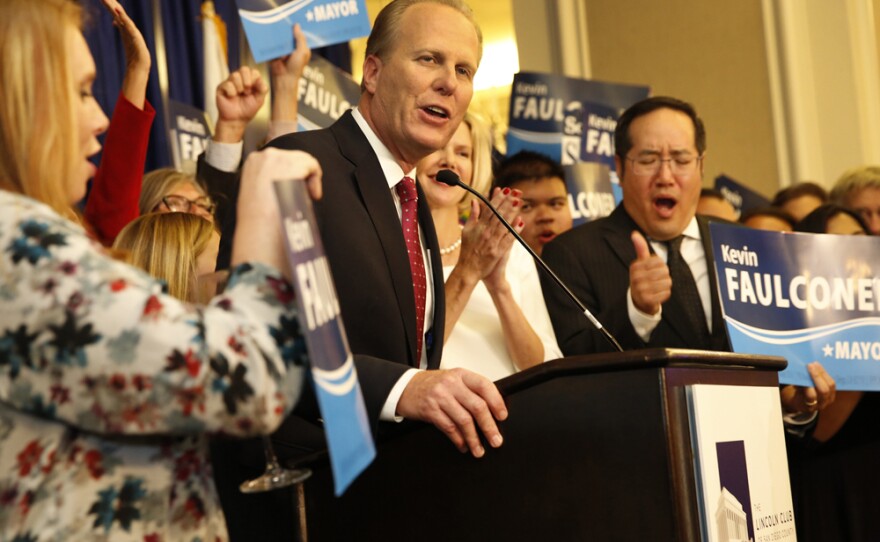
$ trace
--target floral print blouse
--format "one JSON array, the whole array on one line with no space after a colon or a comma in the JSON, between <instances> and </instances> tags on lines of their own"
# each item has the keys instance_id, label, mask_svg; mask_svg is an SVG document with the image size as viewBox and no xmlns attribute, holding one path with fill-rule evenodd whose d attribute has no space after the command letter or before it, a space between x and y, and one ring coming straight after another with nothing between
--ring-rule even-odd
<instances>
[{"instance_id":1,"label":"floral print blouse","mask_svg":"<svg viewBox=\"0 0 880 542\"><path fill-rule=\"evenodd\" d=\"M243 436L271 432L297 400L302 383L305 348L296 318L291 287L276 270L262 265L242 265L233 271L226 291L204 307L190 305L164 294L160 283L139 270L111 258L76 225L39 202L0 189L0 542L98 540L153 542L213 542L227 539L226 529L207 459L206 433L217 432Z\"/></svg>"}]
</instances>

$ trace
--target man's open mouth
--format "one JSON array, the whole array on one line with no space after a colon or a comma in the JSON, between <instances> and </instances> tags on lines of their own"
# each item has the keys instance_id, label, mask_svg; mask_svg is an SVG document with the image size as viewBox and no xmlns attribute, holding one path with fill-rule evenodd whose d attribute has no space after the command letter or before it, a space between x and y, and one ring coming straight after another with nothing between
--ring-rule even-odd
<instances>
[{"instance_id":1,"label":"man's open mouth","mask_svg":"<svg viewBox=\"0 0 880 542\"><path fill-rule=\"evenodd\" d=\"M430 115L436 117L445 119L450 117L447 111L439 107L435 106L426 106L428 107L421 108Z\"/></svg>"}]
</instances>

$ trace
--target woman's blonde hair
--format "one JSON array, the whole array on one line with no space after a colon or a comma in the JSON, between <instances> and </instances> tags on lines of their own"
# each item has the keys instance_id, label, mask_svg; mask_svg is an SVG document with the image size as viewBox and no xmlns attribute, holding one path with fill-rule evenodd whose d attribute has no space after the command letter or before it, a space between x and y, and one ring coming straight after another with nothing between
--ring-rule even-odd
<instances>
[{"instance_id":1,"label":"woman's blonde hair","mask_svg":"<svg viewBox=\"0 0 880 542\"><path fill-rule=\"evenodd\" d=\"M492 180L492 137L488 126L482 118L472 113L468 112L462 122L469 128L472 144L472 172L471 187L483 195L488 195ZM458 202L459 213L463 215L467 214L470 208L471 201L474 197L469 192Z\"/></svg>"},{"instance_id":2,"label":"woman's blonde hair","mask_svg":"<svg viewBox=\"0 0 880 542\"><path fill-rule=\"evenodd\" d=\"M69 64L67 41L70 31L81 31L82 11L80 6L69 0L1 0L0 5L0 117L0 188L28 196L45 203L63 216L76 220L76 215L69 200L67 184L75 171L78 160L77 122L75 100L79 99Z\"/></svg>"},{"instance_id":3,"label":"woman's blonde hair","mask_svg":"<svg viewBox=\"0 0 880 542\"><path fill-rule=\"evenodd\" d=\"M203 196L207 198L208 196L204 189L194 176L172 168L161 168L146 173L143 179L139 205L140 214L146 214L152 212L162 203L162 199L170 194L175 187L182 183L190 183Z\"/></svg>"},{"instance_id":4,"label":"woman's blonde hair","mask_svg":"<svg viewBox=\"0 0 880 542\"><path fill-rule=\"evenodd\" d=\"M207 247L215 230L214 225L209 221L199 216L189 213L171 212L173 213L151 213L141 216L124 227L115 240L113 248L126 255L126 259L129 263L166 282L170 295L186 301L194 302L198 301L198 283L197 258Z\"/></svg>"}]
</instances>

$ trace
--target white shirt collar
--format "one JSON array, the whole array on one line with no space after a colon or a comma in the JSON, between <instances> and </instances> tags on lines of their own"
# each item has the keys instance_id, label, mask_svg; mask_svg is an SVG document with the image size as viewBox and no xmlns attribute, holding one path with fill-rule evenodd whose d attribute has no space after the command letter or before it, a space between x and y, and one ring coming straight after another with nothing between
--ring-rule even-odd
<instances>
[{"instance_id":1,"label":"white shirt collar","mask_svg":"<svg viewBox=\"0 0 880 542\"><path fill-rule=\"evenodd\" d=\"M701 236L697 220L694 215L686 227L682 232L685 237L697 240L701 240Z\"/></svg>"},{"instance_id":2,"label":"white shirt collar","mask_svg":"<svg viewBox=\"0 0 880 542\"><path fill-rule=\"evenodd\" d=\"M384 143L377 136L356 106L352 111L352 116L368 140L370 145L377 157L389 188L393 188L404 176L404 172ZM415 168L406 175L415 179Z\"/></svg>"}]
</instances>

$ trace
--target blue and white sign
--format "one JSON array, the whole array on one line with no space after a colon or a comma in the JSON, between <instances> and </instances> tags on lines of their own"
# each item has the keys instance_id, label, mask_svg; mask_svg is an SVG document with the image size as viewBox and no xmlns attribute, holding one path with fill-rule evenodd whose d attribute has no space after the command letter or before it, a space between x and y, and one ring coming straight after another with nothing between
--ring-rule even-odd
<instances>
[{"instance_id":1,"label":"blue and white sign","mask_svg":"<svg viewBox=\"0 0 880 542\"><path fill-rule=\"evenodd\" d=\"M609 168L606 164L594 162L580 162L575 164L563 167L566 176L565 180L572 217L574 226L607 216L613 211L617 203L610 176Z\"/></svg>"},{"instance_id":2,"label":"blue and white sign","mask_svg":"<svg viewBox=\"0 0 880 542\"><path fill-rule=\"evenodd\" d=\"M631 105L647 97L649 92L649 87L609 83L534 72L520 72L514 76L510 106L507 142L507 154L511 155L523 149L540 152L567 166L581 160L581 145L584 129L584 115L588 105L609 108L617 115Z\"/></svg>"},{"instance_id":3,"label":"blue and white sign","mask_svg":"<svg viewBox=\"0 0 880 542\"><path fill-rule=\"evenodd\" d=\"M617 109L593 103L585 103L583 111L583 125L581 145L580 160L586 162L602 163L606 165L615 177L615 159L614 134L619 116Z\"/></svg>"},{"instance_id":4,"label":"blue and white sign","mask_svg":"<svg viewBox=\"0 0 880 542\"><path fill-rule=\"evenodd\" d=\"M780 383L812 386L806 365L818 360L836 381L838 390L880 390L880 237L770 232L729 225L713 223L710 227L720 297L730 339L734 352L777 355L787 358L790 366L780 374Z\"/></svg>"},{"instance_id":5,"label":"blue and white sign","mask_svg":"<svg viewBox=\"0 0 880 542\"><path fill-rule=\"evenodd\" d=\"M299 131L303 131L328 127L355 104L357 104L361 94L359 86L350 75L344 72L325 59L315 55L305 68L299 84L298 109L298 121Z\"/></svg>"},{"instance_id":6,"label":"blue and white sign","mask_svg":"<svg viewBox=\"0 0 880 542\"><path fill-rule=\"evenodd\" d=\"M205 112L190 105L173 100L169 100L169 137L174 165L176 169L189 173L195 173L197 165L198 156L206 149L208 141L212 135Z\"/></svg>"},{"instance_id":7,"label":"blue and white sign","mask_svg":"<svg viewBox=\"0 0 880 542\"><path fill-rule=\"evenodd\" d=\"M275 182L275 190L281 212L290 263L293 271L300 325L303 327L317 396L326 435L334 477L335 495L340 496L353 480L372 462L376 453L361 391L340 314L340 308L332 278L308 193L304 182L297 180Z\"/></svg>"},{"instance_id":8,"label":"blue and white sign","mask_svg":"<svg viewBox=\"0 0 880 542\"><path fill-rule=\"evenodd\" d=\"M292 27L299 22L311 48L323 47L365 36L370 33L370 22L364 0L292 0L280 3L276 0L236 0L242 24L255 60L261 62L287 55L294 50Z\"/></svg>"}]
</instances>

